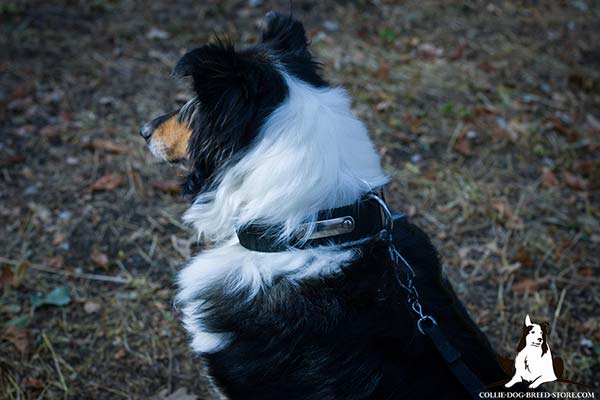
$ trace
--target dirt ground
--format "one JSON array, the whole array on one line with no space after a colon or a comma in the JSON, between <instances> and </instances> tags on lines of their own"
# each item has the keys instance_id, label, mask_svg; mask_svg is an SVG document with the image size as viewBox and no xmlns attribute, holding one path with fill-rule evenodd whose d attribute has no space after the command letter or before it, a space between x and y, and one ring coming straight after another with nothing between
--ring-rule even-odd
<instances>
[{"instance_id":1,"label":"dirt ground","mask_svg":"<svg viewBox=\"0 0 600 400\"><path fill-rule=\"evenodd\" d=\"M267 9L288 10L291 2L205 1L136 2L115 0L27 2L0 2L0 399L206 399L201 363L188 352L187 340L172 306L174 274L196 248L190 230L179 221L188 204L177 190L178 168L154 162L136 131L145 121L182 103L189 93L185 84L170 79L170 70L183 51L210 41L213 34L227 34L242 44L257 39L258 25ZM543 2L415 1L292 1L293 12L303 20L328 79L349 89L355 98L355 111L368 125L393 181L387 195L394 207L405 212L432 236L455 288L501 355L513 357L525 313L551 324L551 349L565 360L567 378L600 388L599 192L600 174L600 3L580 0ZM574 385L551 384L549 390L577 391Z\"/></svg>"}]
</instances>

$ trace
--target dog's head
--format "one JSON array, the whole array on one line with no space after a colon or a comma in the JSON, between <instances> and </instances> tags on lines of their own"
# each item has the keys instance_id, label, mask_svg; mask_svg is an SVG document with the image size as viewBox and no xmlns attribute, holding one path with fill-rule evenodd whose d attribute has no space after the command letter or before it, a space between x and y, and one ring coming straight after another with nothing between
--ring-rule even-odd
<instances>
[{"instance_id":1,"label":"dog's head","mask_svg":"<svg viewBox=\"0 0 600 400\"><path fill-rule=\"evenodd\" d=\"M308 42L303 25L290 16L269 12L259 43L253 46L238 50L230 42L219 40L188 52L176 64L172 75L178 78L190 77L195 96L180 108L154 119L143 126L140 131L155 157L171 162L187 162L190 171L184 186L184 191L195 196L210 184L218 174L219 169L240 157L248 146L255 140L264 122L286 98L288 91L284 77L285 73L316 87L326 86L326 82L319 75L319 66L313 59L308 49Z\"/></svg>"},{"instance_id":2,"label":"dog's head","mask_svg":"<svg viewBox=\"0 0 600 400\"><path fill-rule=\"evenodd\" d=\"M528 346L542 349L542 354L546 353L548 349L547 340L548 329L548 325L546 322L539 324L533 324L528 314L526 316L523 327L521 339L517 351L519 352L523 349Z\"/></svg>"}]
</instances>

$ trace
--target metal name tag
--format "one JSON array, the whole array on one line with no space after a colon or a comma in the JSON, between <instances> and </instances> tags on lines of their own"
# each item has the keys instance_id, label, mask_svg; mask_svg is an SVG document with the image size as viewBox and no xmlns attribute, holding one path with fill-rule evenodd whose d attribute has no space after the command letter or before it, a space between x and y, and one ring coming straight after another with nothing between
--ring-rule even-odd
<instances>
[{"instance_id":1,"label":"metal name tag","mask_svg":"<svg viewBox=\"0 0 600 400\"><path fill-rule=\"evenodd\" d=\"M307 239L309 240L316 239L344 234L352 232L355 228L355 224L354 219L350 216L343 217L326 220L322 220L315 223L315 227L313 233L307 238L303 238L307 228L307 224L301 225L297 234L296 235L296 239Z\"/></svg>"}]
</instances>

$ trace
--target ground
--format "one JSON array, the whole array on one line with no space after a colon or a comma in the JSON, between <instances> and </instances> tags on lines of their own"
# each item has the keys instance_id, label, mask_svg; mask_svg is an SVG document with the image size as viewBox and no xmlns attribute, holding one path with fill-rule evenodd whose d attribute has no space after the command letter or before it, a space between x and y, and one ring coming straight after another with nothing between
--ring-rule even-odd
<instances>
[{"instance_id":1,"label":"ground","mask_svg":"<svg viewBox=\"0 0 600 400\"><path fill-rule=\"evenodd\" d=\"M366 122L392 179L387 196L394 208L408 213L432 238L444 259L444 268L471 313L501 355L513 357L525 314L551 324L550 348L565 360L565 378L600 387L599 206L600 150L600 9L597 2L579 0L554 2L362 1L204 1L137 2L96 0L40 2L3 1L0 5L0 333L0 399L157 398L206 398L201 362L190 354L173 302L175 272L196 248L192 233L179 219L188 204L177 189L179 168L154 162L136 131L144 122L181 104L189 94L186 84L170 79L170 71L184 50L208 42L214 34L227 34L241 44L255 41L262 16L268 9L289 10L304 20L315 52L330 82L345 86L354 97L354 112ZM582 387L554 383L546 388L572 392Z\"/></svg>"}]
</instances>

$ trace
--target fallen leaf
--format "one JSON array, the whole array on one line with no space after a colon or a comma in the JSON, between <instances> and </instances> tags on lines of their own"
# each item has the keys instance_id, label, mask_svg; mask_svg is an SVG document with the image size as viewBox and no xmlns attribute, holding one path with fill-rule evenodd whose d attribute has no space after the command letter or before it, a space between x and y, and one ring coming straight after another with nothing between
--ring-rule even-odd
<instances>
[{"instance_id":1,"label":"fallen leaf","mask_svg":"<svg viewBox=\"0 0 600 400\"><path fill-rule=\"evenodd\" d=\"M512 214L510 209L508 205L504 200L500 199L491 202L492 207L499 213L500 217L502 217L506 215L510 215Z\"/></svg>"},{"instance_id":2,"label":"fallen leaf","mask_svg":"<svg viewBox=\"0 0 600 400\"><path fill-rule=\"evenodd\" d=\"M389 63L382 62L384 63L381 63L376 73L376 77L380 80L385 81L389 80L390 76L391 66Z\"/></svg>"},{"instance_id":3,"label":"fallen leaf","mask_svg":"<svg viewBox=\"0 0 600 400\"><path fill-rule=\"evenodd\" d=\"M43 389L45 386L45 384L41 379L29 377L22 381L22 385L25 387L35 389Z\"/></svg>"},{"instance_id":4,"label":"fallen leaf","mask_svg":"<svg viewBox=\"0 0 600 400\"><path fill-rule=\"evenodd\" d=\"M558 184L558 180L556 176L552 171L551 169L545 167L543 168L542 169L542 185L546 187L550 187L555 186Z\"/></svg>"},{"instance_id":5,"label":"fallen leaf","mask_svg":"<svg viewBox=\"0 0 600 400\"><path fill-rule=\"evenodd\" d=\"M579 135L575 130L564 125L560 119L556 117L551 117L551 121L555 130L566 138L569 142L573 142L579 139Z\"/></svg>"},{"instance_id":6,"label":"fallen leaf","mask_svg":"<svg viewBox=\"0 0 600 400\"><path fill-rule=\"evenodd\" d=\"M146 33L146 37L149 39L163 40L169 38L169 33L163 30L153 27Z\"/></svg>"},{"instance_id":7,"label":"fallen leaf","mask_svg":"<svg viewBox=\"0 0 600 400\"><path fill-rule=\"evenodd\" d=\"M536 280L528 278L525 278L516 283L512 285L513 292L518 293L526 292L530 293L538 289L541 285L547 282L544 280Z\"/></svg>"},{"instance_id":8,"label":"fallen leaf","mask_svg":"<svg viewBox=\"0 0 600 400\"><path fill-rule=\"evenodd\" d=\"M16 287L20 285L20 284L25 278L31 266L30 262L25 261L21 261L16 267L14 272L13 283L13 287Z\"/></svg>"},{"instance_id":9,"label":"fallen leaf","mask_svg":"<svg viewBox=\"0 0 600 400\"><path fill-rule=\"evenodd\" d=\"M26 158L22 155L14 155L12 156L11 156L0 159L0 165L6 165L17 164L25 162Z\"/></svg>"},{"instance_id":10,"label":"fallen leaf","mask_svg":"<svg viewBox=\"0 0 600 400\"><path fill-rule=\"evenodd\" d=\"M589 177L600 171L600 160L580 160L575 163L574 168L575 171L584 176Z\"/></svg>"},{"instance_id":11,"label":"fallen leaf","mask_svg":"<svg viewBox=\"0 0 600 400\"><path fill-rule=\"evenodd\" d=\"M179 183L175 182L154 182L153 184L152 182L152 187L162 192L170 194L176 194L181 192L181 187Z\"/></svg>"},{"instance_id":12,"label":"fallen leaf","mask_svg":"<svg viewBox=\"0 0 600 400\"><path fill-rule=\"evenodd\" d=\"M31 334L28 330L19 328L15 326L9 326L4 332L2 338L11 342L20 353L24 354L29 353L32 343L32 338Z\"/></svg>"},{"instance_id":13,"label":"fallen leaf","mask_svg":"<svg viewBox=\"0 0 600 400\"><path fill-rule=\"evenodd\" d=\"M198 398L196 395L188 393L187 388L183 387L178 389L174 392L170 394L168 389L164 389L151 398L151 400L197 400Z\"/></svg>"},{"instance_id":14,"label":"fallen leaf","mask_svg":"<svg viewBox=\"0 0 600 400\"><path fill-rule=\"evenodd\" d=\"M55 138L60 136L64 128L60 126L56 125L50 125L43 127L40 131L40 135L42 136L50 139Z\"/></svg>"},{"instance_id":15,"label":"fallen leaf","mask_svg":"<svg viewBox=\"0 0 600 400\"><path fill-rule=\"evenodd\" d=\"M571 188L575 190L582 191L587 190L588 186L588 185L587 181L583 178L576 175L568 172L564 172L563 175L563 180L566 185Z\"/></svg>"},{"instance_id":16,"label":"fallen leaf","mask_svg":"<svg viewBox=\"0 0 600 400\"><path fill-rule=\"evenodd\" d=\"M101 267L103 268L107 266L109 262L108 256L105 254L96 249L94 249L91 254L90 258L97 267Z\"/></svg>"},{"instance_id":17,"label":"fallen leaf","mask_svg":"<svg viewBox=\"0 0 600 400\"><path fill-rule=\"evenodd\" d=\"M121 348L114 353L113 358L113 359L118 360L119 360L126 356L127 353L125 349Z\"/></svg>"},{"instance_id":18,"label":"fallen leaf","mask_svg":"<svg viewBox=\"0 0 600 400\"><path fill-rule=\"evenodd\" d=\"M9 267L3 267L0 273L0 285L5 291L11 286L13 286L14 282L14 274L11 268Z\"/></svg>"},{"instance_id":19,"label":"fallen leaf","mask_svg":"<svg viewBox=\"0 0 600 400\"><path fill-rule=\"evenodd\" d=\"M115 189L123 183L124 177L118 174L108 174L101 177L88 188L89 190L94 192L99 191L111 191Z\"/></svg>"},{"instance_id":20,"label":"fallen leaf","mask_svg":"<svg viewBox=\"0 0 600 400\"><path fill-rule=\"evenodd\" d=\"M58 256L51 257L46 260L46 262L47 266L56 269L61 269L64 265L64 259L62 255L56 255Z\"/></svg>"},{"instance_id":21,"label":"fallen leaf","mask_svg":"<svg viewBox=\"0 0 600 400\"><path fill-rule=\"evenodd\" d=\"M29 315L21 315L23 316L18 316L11 319L7 322L6 321L5 326L9 327L12 326L23 329L24 328L28 325L31 319Z\"/></svg>"},{"instance_id":22,"label":"fallen leaf","mask_svg":"<svg viewBox=\"0 0 600 400\"><path fill-rule=\"evenodd\" d=\"M391 103L387 101L381 101L383 102L379 102L375 107L376 111L381 112L383 112L387 110L391 107Z\"/></svg>"},{"instance_id":23,"label":"fallen leaf","mask_svg":"<svg viewBox=\"0 0 600 400\"><path fill-rule=\"evenodd\" d=\"M456 141L454 145L454 150L461 154L465 156L470 156L472 153L472 149L471 142L466 135L461 135Z\"/></svg>"},{"instance_id":24,"label":"fallen leaf","mask_svg":"<svg viewBox=\"0 0 600 400\"><path fill-rule=\"evenodd\" d=\"M496 71L496 67L491 63L488 61L481 61L477 66L479 69L487 73L492 73Z\"/></svg>"},{"instance_id":25,"label":"fallen leaf","mask_svg":"<svg viewBox=\"0 0 600 400\"><path fill-rule=\"evenodd\" d=\"M101 308L101 306L100 304L93 301L86 301L84 304L84 311L89 314L97 313Z\"/></svg>"},{"instance_id":26,"label":"fallen leaf","mask_svg":"<svg viewBox=\"0 0 600 400\"><path fill-rule=\"evenodd\" d=\"M52 244L55 246L57 246L61 244L65 241L65 237L66 238L64 234L60 232L56 232L52 240Z\"/></svg>"},{"instance_id":27,"label":"fallen leaf","mask_svg":"<svg viewBox=\"0 0 600 400\"><path fill-rule=\"evenodd\" d=\"M592 268L588 267L578 268L578 274L584 277L593 277L594 275Z\"/></svg>"},{"instance_id":28,"label":"fallen leaf","mask_svg":"<svg viewBox=\"0 0 600 400\"><path fill-rule=\"evenodd\" d=\"M518 253L517 253L513 259L513 261L514 261L518 262L527 267L532 267L533 263L533 262L528 252L523 248L521 248Z\"/></svg>"},{"instance_id":29,"label":"fallen leaf","mask_svg":"<svg viewBox=\"0 0 600 400\"><path fill-rule=\"evenodd\" d=\"M125 153L129 152L129 148L127 146L110 141L109 140L95 139L90 145L91 149L105 151L111 153Z\"/></svg>"},{"instance_id":30,"label":"fallen leaf","mask_svg":"<svg viewBox=\"0 0 600 400\"><path fill-rule=\"evenodd\" d=\"M433 58L442 57L445 51L441 48L437 47L430 43L423 43L417 47L417 52L421 57L428 58Z\"/></svg>"},{"instance_id":31,"label":"fallen leaf","mask_svg":"<svg viewBox=\"0 0 600 400\"><path fill-rule=\"evenodd\" d=\"M61 286L54 289L44 297L42 297L35 295L31 297L31 302L34 307L39 307L43 305L47 305L62 306L69 304L71 302L70 291L68 287L64 286Z\"/></svg>"}]
</instances>

